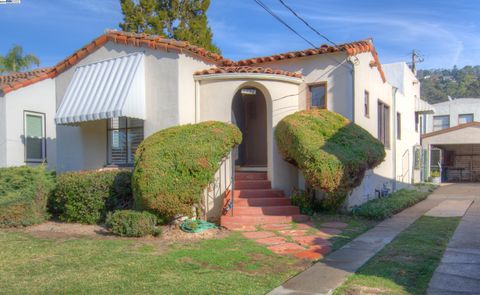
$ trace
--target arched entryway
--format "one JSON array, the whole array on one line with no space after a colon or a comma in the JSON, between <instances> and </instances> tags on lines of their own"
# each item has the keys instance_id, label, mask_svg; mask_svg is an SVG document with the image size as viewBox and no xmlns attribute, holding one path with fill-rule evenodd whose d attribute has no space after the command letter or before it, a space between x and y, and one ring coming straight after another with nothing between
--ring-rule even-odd
<instances>
[{"instance_id":1,"label":"arched entryway","mask_svg":"<svg viewBox=\"0 0 480 295\"><path fill-rule=\"evenodd\" d=\"M252 87L243 87L237 91L232 102L232 122L237 125L243 135L243 140L238 149L238 155L236 162L236 166L255 168L267 166L267 108L264 94L258 88Z\"/></svg>"}]
</instances>

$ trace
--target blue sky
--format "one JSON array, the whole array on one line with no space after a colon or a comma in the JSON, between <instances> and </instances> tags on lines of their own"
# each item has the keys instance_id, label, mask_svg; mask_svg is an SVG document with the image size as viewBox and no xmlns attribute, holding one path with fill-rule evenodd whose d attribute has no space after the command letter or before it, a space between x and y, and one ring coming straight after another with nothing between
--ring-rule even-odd
<instances>
[{"instance_id":1,"label":"blue sky","mask_svg":"<svg viewBox=\"0 0 480 295\"><path fill-rule=\"evenodd\" d=\"M284 0L321 32L337 43L345 42L373 37L380 59L384 63L400 61L408 61L408 53L415 48L425 56L425 62L419 65L420 68L449 68L455 65L459 66L480 64L480 22L478 16L480 1L474 0L404 0L400 1L386 0ZM0 53L5 53L14 44L22 45L27 53L34 53L40 58L43 66L53 65L101 34L107 28L117 28L122 18L119 0L22 0L21 5L0 5ZM213 0L208 16L214 35L214 41L222 50L224 56L233 59L238 59L306 48L311 47L285 28L251 0ZM262 1L315 44L322 44L326 42L310 31L275 0Z\"/></svg>"}]
</instances>

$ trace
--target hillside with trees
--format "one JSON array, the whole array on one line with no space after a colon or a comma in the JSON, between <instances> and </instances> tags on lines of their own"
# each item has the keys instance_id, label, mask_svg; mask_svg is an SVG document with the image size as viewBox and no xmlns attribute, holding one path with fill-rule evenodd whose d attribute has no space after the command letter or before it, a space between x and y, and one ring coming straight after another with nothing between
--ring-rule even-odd
<instances>
[{"instance_id":1,"label":"hillside with trees","mask_svg":"<svg viewBox=\"0 0 480 295\"><path fill-rule=\"evenodd\" d=\"M417 72L417 76L421 83L421 94L422 98L430 103L436 103L448 100L448 96L455 98L465 97L472 98L480 98L480 66L466 66L460 69L455 66L453 69L440 69L420 70Z\"/></svg>"}]
</instances>

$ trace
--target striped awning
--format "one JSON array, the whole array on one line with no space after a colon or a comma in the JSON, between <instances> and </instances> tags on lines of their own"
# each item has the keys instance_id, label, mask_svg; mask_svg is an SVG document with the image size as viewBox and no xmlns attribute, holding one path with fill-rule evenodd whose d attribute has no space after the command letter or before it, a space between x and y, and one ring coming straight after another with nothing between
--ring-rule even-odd
<instances>
[{"instance_id":1,"label":"striped awning","mask_svg":"<svg viewBox=\"0 0 480 295\"><path fill-rule=\"evenodd\" d=\"M120 57L101 61L77 67L60 106L57 111L55 121L58 124L71 124L89 121L119 117L128 117L140 119L145 119L145 76L144 53L135 53Z\"/></svg>"},{"instance_id":2,"label":"striped awning","mask_svg":"<svg viewBox=\"0 0 480 295\"><path fill-rule=\"evenodd\" d=\"M423 100L423 99L415 97L415 112L419 113L432 114L434 113L434 109L432 105L431 105L426 101Z\"/></svg>"}]
</instances>

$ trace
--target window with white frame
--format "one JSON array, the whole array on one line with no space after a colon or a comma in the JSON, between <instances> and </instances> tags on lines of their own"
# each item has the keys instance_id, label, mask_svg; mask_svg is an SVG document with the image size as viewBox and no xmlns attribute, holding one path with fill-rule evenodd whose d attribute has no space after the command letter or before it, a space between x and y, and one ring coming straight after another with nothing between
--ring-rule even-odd
<instances>
[{"instance_id":1,"label":"window with white frame","mask_svg":"<svg viewBox=\"0 0 480 295\"><path fill-rule=\"evenodd\" d=\"M326 86L326 82L319 82L321 83L310 84L309 87L309 104L310 108L327 108Z\"/></svg>"},{"instance_id":2,"label":"window with white frame","mask_svg":"<svg viewBox=\"0 0 480 295\"><path fill-rule=\"evenodd\" d=\"M46 152L45 119L45 114L36 112L24 111L24 135L25 157L25 162L36 163L46 162Z\"/></svg>"},{"instance_id":3,"label":"window with white frame","mask_svg":"<svg viewBox=\"0 0 480 295\"><path fill-rule=\"evenodd\" d=\"M450 127L450 116L448 115L442 115L440 116L434 116L433 119L433 131L436 131L448 128Z\"/></svg>"},{"instance_id":4,"label":"window with white frame","mask_svg":"<svg viewBox=\"0 0 480 295\"><path fill-rule=\"evenodd\" d=\"M144 124L143 120L123 117L113 118L108 120L108 165L130 166L133 165L135 152L138 146L144 138Z\"/></svg>"},{"instance_id":5,"label":"window with white frame","mask_svg":"<svg viewBox=\"0 0 480 295\"><path fill-rule=\"evenodd\" d=\"M459 124L464 124L468 123L473 122L473 119L474 115L472 114L460 114L458 118L458 124L461 125Z\"/></svg>"},{"instance_id":6,"label":"window with white frame","mask_svg":"<svg viewBox=\"0 0 480 295\"><path fill-rule=\"evenodd\" d=\"M378 113L378 139L383 143L386 148L390 148L390 110L389 106L379 100L377 105L378 109L377 111Z\"/></svg>"}]
</instances>

